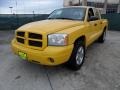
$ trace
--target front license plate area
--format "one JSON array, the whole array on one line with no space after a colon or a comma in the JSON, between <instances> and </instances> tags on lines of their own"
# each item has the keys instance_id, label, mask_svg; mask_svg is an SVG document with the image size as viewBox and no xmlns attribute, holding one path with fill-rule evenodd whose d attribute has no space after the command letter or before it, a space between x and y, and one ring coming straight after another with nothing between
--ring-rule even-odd
<instances>
[{"instance_id":1,"label":"front license plate area","mask_svg":"<svg viewBox=\"0 0 120 90\"><path fill-rule=\"evenodd\" d=\"M24 60L28 59L27 58L27 54L23 52L19 51L18 53L19 57L23 59Z\"/></svg>"}]
</instances>

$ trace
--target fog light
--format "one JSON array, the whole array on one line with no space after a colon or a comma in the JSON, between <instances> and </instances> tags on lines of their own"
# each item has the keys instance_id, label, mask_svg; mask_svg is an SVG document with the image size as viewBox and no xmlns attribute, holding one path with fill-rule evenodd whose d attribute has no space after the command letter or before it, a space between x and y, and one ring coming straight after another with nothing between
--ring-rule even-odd
<instances>
[{"instance_id":1,"label":"fog light","mask_svg":"<svg viewBox=\"0 0 120 90\"><path fill-rule=\"evenodd\" d=\"M54 63L54 59L52 58L48 58L48 60L52 63Z\"/></svg>"}]
</instances>

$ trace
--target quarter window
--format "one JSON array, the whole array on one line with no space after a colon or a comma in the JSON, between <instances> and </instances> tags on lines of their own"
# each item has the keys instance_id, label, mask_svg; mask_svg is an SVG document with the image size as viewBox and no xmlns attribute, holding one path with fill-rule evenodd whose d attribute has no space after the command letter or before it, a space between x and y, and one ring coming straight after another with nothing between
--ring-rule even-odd
<instances>
[{"instance_id":1,"label":"quarter window","mask_svg":"<svg viewBox=\"0 0 120 90\"><path fill-rule=\"evenodd\" d=\"M100 19L100 15L98 10L95 10L95 16L99 19Z\"/></svg>"}]
</instances>

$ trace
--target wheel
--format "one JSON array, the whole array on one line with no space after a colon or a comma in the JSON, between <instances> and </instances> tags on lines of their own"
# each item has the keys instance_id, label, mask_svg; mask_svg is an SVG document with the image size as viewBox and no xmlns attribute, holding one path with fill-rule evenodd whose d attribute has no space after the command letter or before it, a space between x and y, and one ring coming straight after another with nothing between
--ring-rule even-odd
<instances>
[{"instance_id":1,"label":"wheel","mask_svg":"<svg viewBox=\"0 0 120 90\"><path fill-rule=\"evenodd\" d=\"M106 38L106 32L105 30L99 38L98 41L100 43L104 43L104 42Z\"/></svg>"},{"instance_id":2,"label":"wheel","mask_svg":"<svg viewBox=\"0 0 120 90\"><path fill-rule=\"evenodd\" d=\"M82 41L78 41L80 42L75 43L73 50L73 51L69 60L67 64L67 65L71 70L75 70L75 71L80 69L84 62L85 54L85 47L83 42Z\"/></svg>"}]
</instances>

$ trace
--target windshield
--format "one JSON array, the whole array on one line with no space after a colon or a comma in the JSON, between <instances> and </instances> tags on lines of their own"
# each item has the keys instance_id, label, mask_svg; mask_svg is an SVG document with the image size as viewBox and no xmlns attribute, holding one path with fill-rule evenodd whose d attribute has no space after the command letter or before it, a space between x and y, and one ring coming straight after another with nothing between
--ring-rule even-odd
<instances>
[{"instance_id":1,"label":"windshield","mask_svg":"<svg viewBox=\"0 0 120 90\"><path fill-rule=\"evenodd\" d=\"M60 9L53 11L53 14L52 12L48 18L49 19L63 19L76 20L82 20L83 21L85 17L85 13L86 9L84 8L64 8Z\"/></svg>"}]
</instances>

